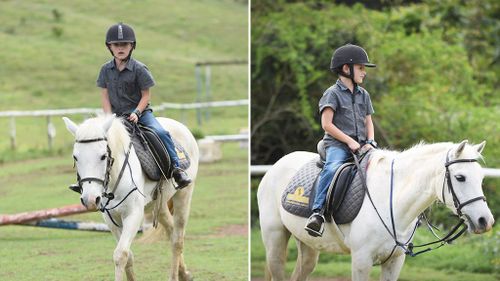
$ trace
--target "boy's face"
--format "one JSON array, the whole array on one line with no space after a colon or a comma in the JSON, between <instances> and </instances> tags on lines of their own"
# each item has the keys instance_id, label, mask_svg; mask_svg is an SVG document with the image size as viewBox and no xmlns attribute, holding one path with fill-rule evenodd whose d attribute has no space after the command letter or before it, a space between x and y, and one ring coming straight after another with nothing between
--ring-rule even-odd
<instances>
[{"instance_id":1,"label":"boy's face","mask_svg":"<svg viewBox=\"0 0 500 281\"><path fill-rule=\"evenodd\" d=\"M365 65L361 64L355 64L353 65L354 73L354 80L357 84L361 84L366 76L366 69ZM345 73L350 74L350 70L348 65L347 64L342 67L344 68L343 70Z\"/></svg>"},{"instance_id":2,"label":"boy's face","mask_svg":"<svg viewBox=\"0 0 500 281\"><path fill-rule=\"evenodd\" d=\"M114 55L117 59L123 60L127 59L127 58L129 54L132 49L132 43L126 42L120 42L116 43L110 43L110 48Z\"/></svg>"},{"instance_id":3,"label":"boy's face","mask_svg":"<svg viewBox=\"0 0 500 281\"><path fill-rule=\"evenodd\" d=\"M357 84L361 84L363 81L366 75L366 70L365 65L359 64L354 64L354 80Z\"/></svg>"}]
</instances>

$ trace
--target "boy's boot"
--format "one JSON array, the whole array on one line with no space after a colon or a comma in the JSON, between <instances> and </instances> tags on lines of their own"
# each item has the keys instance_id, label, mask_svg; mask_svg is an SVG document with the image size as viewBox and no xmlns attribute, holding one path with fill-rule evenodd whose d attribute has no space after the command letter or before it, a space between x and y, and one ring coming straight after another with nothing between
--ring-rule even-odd
<instances>
[{"instance_id":1,"label":"boy's boot","mask_svg":"<svg viewBox=\"0 0 500 281\"><path fill-rule=\"evenodd\" d=\"M308 232L308 234L314 237L321 237L323 233L324 229L324 225L325 219L323 215L319 212L314 212L308 219L306 225L304 229Z\"/></svg>"},{"instance_id":2,"label":"boy's boot","mask_svg":"<svg viewBox=\"0 0 500 281\"><path fill-rule=\"evenodd\" d=\"M181 189L189 185L192 181L184 170L180 168L176 167L173 171L173 177L175 181L177 184L176 189Z\"/></svg>"}]
</instances>

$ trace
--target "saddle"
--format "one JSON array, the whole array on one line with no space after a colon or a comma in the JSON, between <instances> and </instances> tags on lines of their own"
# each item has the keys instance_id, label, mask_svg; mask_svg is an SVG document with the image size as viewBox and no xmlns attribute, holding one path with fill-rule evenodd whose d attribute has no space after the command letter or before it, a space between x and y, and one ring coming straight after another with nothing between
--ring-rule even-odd
<instances>
[{"instance_id":1,"label":"saddle","mask_svg":"<svg viewBox=\"0 0 500 281\"><path fill-rule=\"evenodd\" d=\"M356 165L352 162L348 162L340 166L329 185L324 209L325 220L332 223L332 219L338 224L345 224L351 222L357 215L362 205L365 195L365 189L363 185L361 176L358 173ZM321 171L324 165L324 150L320 141L318 145L319 157L314 159L303 165L293 177L282 196L282 205L284 209L293 214L303 217L309 217L312 213L312 207L316 191L316 182ZM367 152L360 161L361 168L365 174L368 161L370 152Z\"/></svg>"},{"instance_id":2,"label":"saddle","mask_svg":"<svg viewBox=\"0 0 500 281\"><path fill-rule=\"evenodd\" d=\"M151 129L140 124L136 124L129 122L124 122L125 125L129 133L135 150L141 164L142 169L150 180L155 181L159 181L162 177L171 178L173 169L168 151L158 135ZM173 140L179 160L179 167L186 170L190 165L190 160L187 153L181 145L174 139Z\"/></svg>"}]
</instances>

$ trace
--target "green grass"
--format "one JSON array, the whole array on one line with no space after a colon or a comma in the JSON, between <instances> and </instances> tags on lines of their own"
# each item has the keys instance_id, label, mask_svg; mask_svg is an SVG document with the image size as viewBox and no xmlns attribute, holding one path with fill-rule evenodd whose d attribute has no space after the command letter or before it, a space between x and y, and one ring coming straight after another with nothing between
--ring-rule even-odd
<instances>
[{"instance_id":1,"label":"green grass","mask_svg":"<svg viewBox=\"0 0 500 281\"><path fill-rule=\"evenodd\" d=\"M2 1L2 24L0 28L0 39L3 43L3 50L0 55L3 66L0 70L0 88L4 101L0 106L0 110L80 107L99 105L99 92L94 85L100 66L111 57L104 44L104 35L109 26L119 21L129 23L134 27L138 43L133 56L147 64L156 79L157 85L152 90L155 105L164 101L177 102L193 102L196 96L196 81L194 75L194 63L199 61L247 59L248 41L247 5L232 0L214 1L170 1L159 0L137 1L73 1L69 2L49 0L45 1ZM243 65L212 67L212 94L214 99L247 98L247 67ZM64 31L59 37L54 34L53 28L59 28ZM53 15L55 9L63 16L58 21Z\"/></svg>"},{"instance_id":2,"label":"green grass","mask_svg":"<svg viewBox=\"0 0 500 281\"><path fill-rule=\"evenodd\" d=\"M474 280L489 281L500 280L500 262L498 255L500 240L500 229L496 226L491 232L480 236L470 235L462 237L453 245L449 245L437 250L429 252L413 258L407 257L399 279L403 281L467 281ZM345 277L350 278L351 272L350 255L336 255L328 253L321 253L319 262L311 276L321 277ZM262 277L264 273L265 255L259 229L255 226L251 231L251 277ZM289 276L295 265L297 253L294 239L290 239L286 271ZM424 231L418 230L416 242L433 241L432 237ZM381 268L377 266L372 269L371 280L378 280Z\"/></svg>"},{"instance_id":3,"label":"green grass","mask_svg":"<svg viewBox=\"0 0 500 281\"><path fill-rule=\"evenodd\" d=\"M201 61L246 60L248 56L248 9L245 2L229 0L178 1L168 0L124 1L71 1L40 0L36 1L2 1L0 14L2 21L0 28L0 40L2 44L0 75L0 111L55 109L87 107L100 108L100 92L95 83L101 65L112 57L104 45L104 39L107 28L114 23L121 21L131 24L135 30L138 43L133 56L148 66L156 80L156 86L151 89L153 106L165 102L188 103L197 101L197 82L195 78L195 63ZM0 161L8 161L26 157L21 155L40 154L40 150L47 150L47 118L16 117L17 141L16 154L10 153L9 118L0 118ZM241 128L248 127L248 110L246 106L211 109L211 120L205 120L201 125L196 123L196 113L193 109L183 112L172 110L156 114L174 118L205 134L237 134ZM215 101L222 100L248 99L248 67L244 65L211 66L211 99ZM54 150L66 149L72 138L66 131L60 117L52 117L57 133ZM88 116L71 116L80 121ZM59 37L54 29L62 31Z\"/></svg>"},{"instance_id":4,"label":"green grass","mask_svg":"<svg viewBox=\"0 0 500 281\"><path fill-rule=\"evenodd\" d=\"M246 235L226 233L222 234L225 228L236 225L242 227L247 225L248 205L247 150L239 148L235 143L223 144L223 159L219 162L201 165L193 197L191 213L186 233L185 250L185 260L196 280L247 280L248 270L248 244ZM116 243L110 233L104 233L38 228L26 226L0 226L0 280L111 280L114 273L112 255ZM14 213L73 204L78 204L79 197L65 187L75 179L70 152L63 156L44 157L34 160L27 160L5 163L0 166L0 213ZM135 269L139 280L163 280L167 278L170 262L170 245L167 241L155 243L133 243L132 247L135 257ZM67 219L102 221L100 213L89 213L70 217Z\"/></svg>"}]
</instances>

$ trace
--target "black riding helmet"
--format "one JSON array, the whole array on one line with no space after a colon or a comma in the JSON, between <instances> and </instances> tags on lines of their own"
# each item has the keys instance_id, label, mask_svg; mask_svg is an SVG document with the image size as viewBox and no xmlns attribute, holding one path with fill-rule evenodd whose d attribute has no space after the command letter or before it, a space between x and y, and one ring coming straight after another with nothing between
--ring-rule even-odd
<instances>
[{"instance_id":1,"label":"black riding helmet","mask_svg":"<svg viewBox=\"0 0 500 281\"><path fill-rule=\"evenodd\" d=\"M106 34L106 39L105 44L110 52L114 56L109 46L109 44L114 43L125 42L132 43L132 49L127 59L129 58L132 52L132 50L134 50L136 46L136 40L134 30L128 25L121 23L121 22L111 26L108 30Z\"/></svg>"},{"instance_id":2,"label":"black riding helmet","mask_svg":"<svg viewBox=\"0 0 500 281\"><path fill-rule=\"evenodd\" d=\"M340 47L334 51L331 62L330 69L333 70L346 64L362 64L368 67L376 67L375 64L369 62L368 54L363 48L356 45L348 44Z\"/></svg>"},{"instance_id":3,"label":"black riding helmet","mask_svg":"<svg viewBox=\"0 0 500 281\"><path fill-rule=\"evenodd\" d=\"M376 67L376 65L369 62L368 54L362 47L355 45L351 44L347 44L342 46L335 50L332 57L330 66L330 70L340 75L350 78L355 85L354 77L353 64L362 64L368 67ZM342 71L342 67L344 64L348 64L350 69L350 76Z\"/></svg>"}]
</instances>

